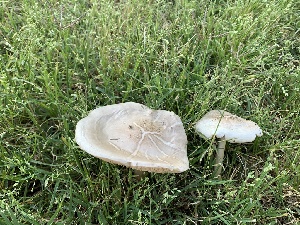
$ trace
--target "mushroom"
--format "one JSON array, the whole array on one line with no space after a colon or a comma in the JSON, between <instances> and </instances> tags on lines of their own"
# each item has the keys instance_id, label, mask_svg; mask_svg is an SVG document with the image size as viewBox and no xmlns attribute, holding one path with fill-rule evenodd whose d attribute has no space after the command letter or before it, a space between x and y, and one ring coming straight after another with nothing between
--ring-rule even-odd
<instances>
[{"instance_id":1,"label":"mushroom","mask_svg":"<svg viewBox=\"0 0 300 225\"><path fill-rule=\"evenodd\" d=\"M135 174L141 174L141 171L155 172L160 173L179 173L189 169L189 164L187 156L187 137L181 120L177 115L172 112L161 110L153 110L141 104L130 102L104 106L91 111L88 116L80 120L76 126L75 139L80 148L92 155L105 161L132 168L138 170Z\"/></svg>"},{"instance_id":2,"label":"mushroom","mask_svg":"<svg viewBox=\"0 0 300 225\"><path fill-rule=\"evenodd\" d=\"M212 110L204 115L196 124L195 128L200 134L209 139L215 136L220 139L218 145L215 164L215 177L219 177L221 173L225 147L227 141L231 143L240 143L251 142L255 140L256 136L262 136L262 131L258 125L252 121L241 118L226 111L222 110Z\"/></svg>"}]
</instances>

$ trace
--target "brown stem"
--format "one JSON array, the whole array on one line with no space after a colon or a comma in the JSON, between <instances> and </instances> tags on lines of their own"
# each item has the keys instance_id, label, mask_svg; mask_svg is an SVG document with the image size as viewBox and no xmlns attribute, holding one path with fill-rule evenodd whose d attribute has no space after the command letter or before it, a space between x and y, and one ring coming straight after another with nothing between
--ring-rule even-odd
<instances>
[{"instance_id":1,"label":"brown stem","mask_svg":"<svg viewBox=\"0 0 300 225\"><path fill-rule=\"evenodd\" d=\"M136 170L134 169L133 171L136 179L139 181L143 179L146 175L146 172L144 171Z\"/></svg>"}]
</instances>

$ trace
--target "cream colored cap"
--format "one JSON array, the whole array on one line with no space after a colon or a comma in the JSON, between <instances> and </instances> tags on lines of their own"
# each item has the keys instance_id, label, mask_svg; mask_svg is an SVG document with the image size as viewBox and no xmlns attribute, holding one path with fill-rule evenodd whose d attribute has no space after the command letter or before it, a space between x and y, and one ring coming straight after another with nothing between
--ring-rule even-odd
<instances>
[{"instance_id":1,"label":"cream colored cap","mask_svg":"<svg viewBox=\"0 0 300 225\"><path fill-rule=\"evenodd\" d=\"M105 106L92 110L88 116L80 120L76 125L75 138L80 148L92 155L106 161L143 171L163 173L178 173L189 169L189 164L187 156L187 137L181 120L177 115L172 112L161 110L153 110L141 104L130 102Z\"/></svg>"},{"instance_id":2,"label":"cream colored cap","mask_svg":"<svg viewBox=\"0 0 300 225\"><path fill-rule=\"evenodd\" d=\"M218 138L225 137L225 140L232 143L240 143L251 142L258 136L262 136L262 130L257 124L253 122L239 117L223 110L212 110L204 115L196 124L195 129L207 138L212 138L214 134Z\"/></svg>"}]
</instances>

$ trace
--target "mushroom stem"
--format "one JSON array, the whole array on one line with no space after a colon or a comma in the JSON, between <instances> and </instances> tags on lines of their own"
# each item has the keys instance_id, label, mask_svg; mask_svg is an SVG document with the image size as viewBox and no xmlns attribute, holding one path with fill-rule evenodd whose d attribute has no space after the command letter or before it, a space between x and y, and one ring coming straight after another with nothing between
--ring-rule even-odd
<instances>
[{"instance_id":1,"label":"mushroom stem","mask_svg":"<svg viewBox=\"0 0 300 225\"><path fill-rule=\"evenodd\" d=\"M220 179L220 175L223 167L223 163L225 147L226 143L225 136L223 137L219 140L217 152L216 156L215 167L215 172L214 170L215 177Z\"/></svg>"},{"instance_id":2,"label":"mushroom stem","mask_svg":"<svg viewBox=\"0 0 300 225\"><path fill-rule=\"evenodd\" d=\"M146 172L144 171L136 170L134 169L133 171L135 176L138 181L142 180L146 175Z\"/></svg>"}]
</instances>

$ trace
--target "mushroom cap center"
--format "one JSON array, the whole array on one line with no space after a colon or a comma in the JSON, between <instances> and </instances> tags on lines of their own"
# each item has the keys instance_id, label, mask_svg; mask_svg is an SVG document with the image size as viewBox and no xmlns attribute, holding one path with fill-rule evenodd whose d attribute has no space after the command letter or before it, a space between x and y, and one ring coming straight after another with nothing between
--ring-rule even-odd
<instances>
[{"instance_id":1,"label":"mushroom cap center","mask_svg":"<svg viewBox=\"0 0 300 225\"><path fill-rule=\"evenodd\" d=\"M103 117L97 121L99 130L97 137L100 142L106 141L116 149L116 150L129 152L131 156L144 156L150 159L159 159L163 160L163 158L177 155L186 146L181 146L177 139L182 139L175 130L177 125L182 125L174 120L173 123L169 124L165 121L170 121L174 115L173 113L165 111L154 111L150 109L148 110L139 111L127 110L123 110L116 112L112 115L108 115Z\"/></svg>"}]
</instances>

